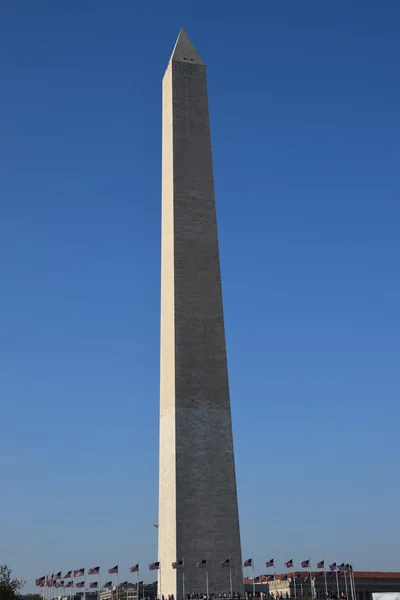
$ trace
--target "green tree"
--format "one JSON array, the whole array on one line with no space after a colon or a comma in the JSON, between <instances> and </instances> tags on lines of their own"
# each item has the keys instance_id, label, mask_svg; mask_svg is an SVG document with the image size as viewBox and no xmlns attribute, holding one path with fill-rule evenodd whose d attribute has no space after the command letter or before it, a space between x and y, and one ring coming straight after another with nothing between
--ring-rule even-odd
<instances>
[{"instance_id":1,"label":"green tree","mask_svg":"<svg viewBox=\"0 0 400 600\"><path fill-rule=\"evenodd\" d=\"M25 583L23 580L13 579L11 578L12 570L6 565L2 565L0 568L0 600L17 600L19 597L19 591L21 590Z\"/></svg>"}]
</instances>

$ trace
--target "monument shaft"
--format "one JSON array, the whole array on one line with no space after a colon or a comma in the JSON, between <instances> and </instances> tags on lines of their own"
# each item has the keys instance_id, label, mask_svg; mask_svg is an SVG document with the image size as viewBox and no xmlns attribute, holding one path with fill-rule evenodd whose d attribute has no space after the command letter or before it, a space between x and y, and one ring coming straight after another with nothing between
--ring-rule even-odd
<instances>
[{"instance_id":1,"label":"monument shaft","mask_svg":"<svg viewBox=\"0 0 400 600\"><path fill-rule=\"evenodd\" d=\"M220 561L230 558L233 591L243 593L243 583L237 498L222 298L205 65L182 29L163 80L162 179L161 358L160 413L159 539L160 583L159 596L173 594L179 599L183 596L183 571L186 593L206 592L206 570L196 568L196 563L206 558L209 592L230 592L230 568L221 568ZM184 570L172 570L172 562L184 560Z\"/></svg>"}]
</instances>

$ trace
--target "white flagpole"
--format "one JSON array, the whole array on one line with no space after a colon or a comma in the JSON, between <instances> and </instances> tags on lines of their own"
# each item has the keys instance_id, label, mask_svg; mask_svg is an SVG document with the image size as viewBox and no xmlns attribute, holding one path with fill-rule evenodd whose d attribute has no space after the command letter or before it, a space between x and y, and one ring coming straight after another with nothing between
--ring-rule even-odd
<instances>
[{"instance_id":1,"label":"white flagpole","mask_svg":"<svg viewBox=\"0 0 400 600\"><path fill-rule=\"evenodd\" d=\"M255 597L255 573L253 560L252 559L252 564L253 580L253 597Z\"/></svg>"},{"instance_id":2,"label":"white flagpole","mask_svg":"<svg viewBox=\"0 0 400 600\"><path fill-rule=\"evenodd\" d=\"M349 569L349 578L351 589L352 600L356 600L355 593L352 576L352 568L350 564Z\"/></svg>"},{"instance_id":3,"label":"white flagpole","mask_svg":"<svg viewBox=\"0 0 400 600\"><path fill-rule=\"evenodd\" d=\"M159 562L159 578L160 584L159 599L161 600L162 598L161 580L161 562Z\"/></svg>"},{"instance_id":4,"label":"white flagpole","mask_svg":"<svg viewBox=\"0 0 400 600\"><path fill-rule=\"evenodd\" d=\"M348 598L348 589L347 580L346 571L346 567L344 567L343 574L344 574L345 590L346 596L346 600L350 600Z\"/></svg>"},{"instance_id":5,"label":"white flagpole","mask_svg":"<svg viewBox=\"0 0 400 600\"><path fill-rule=\"evenodd\" d=\"M117 566L116 581L116 599L118 600L119 596L119 591L118 576L119 566L119 562Z\"/></svg>"},{"instance_id":6,"label":"white flagpole","mask_svg":"<svg viewBox=\"0 0 400 600\"><path fill-rule=\"evenodd\" d=\"M233 596L233 592L232 577L231 561L231 557L229 555L229 565L230 583L230 597L232 600Z\"/></svg>"},{"instance_id":7,"label":"white flagpole","mask_svg":"<svg viewBox=\"0 0 400 600\"><path fill-rule=\"evenodd\" d=\"M324 563L324 573L325 589L325 594L327 598L328 596L328 590L327 579L326 575L325 562Z\"/></svg>"},{"instance_id":8,"label":"white flagpole","mask_svg":"<svg viewBox=\"0 0 400 600\"><path fill-rule=\"evenodd\" d=\"M293 564L293 576L294 592L294 597L296 600L297 595L296 586L295 576L294 563Z\"/></svg>"},{"instance_id":9,"label":"white flagpole","mask_svg":"<svg viewBox=\"0 0 400 600\"><path fill-rule=\"evenodd\" d=\"M137 577L137 600L140 600L140 594L139 592L140 588L140 584L139 586L140 580L139 561L136 563L138 564Z\"/></svg>"},{"instance_id":10,"label":"white flagpole","mask_svg":"<svg viewBox=\"0 0 400 600\"><path fill-rule=\"evenodd\" d=\"M276 571L275 566L274 564L274 589L276 593L277 590L276 575ZM275 595L276 597L276 594Z\"/></svg>"},{"instance_id":11,"label":"white flagpole","mask_svg":"<svg viewBox=\"0 0 400 600\"><path fill-rule=\"evenodd\" d=\"M354 600L357 600L356 588L355 584L354 571L353 567L351 565L351 575L353 583L354 596Z\"/></svg>"},{"instance_id":12,"label":"white flagpole","mask_svg":"<svg viewBox=\"0 0 400 600\"><path fill-rule=\"evenodd\" d=\"M98 600L100 600L101 584L101 568L99 571L99 579L98 596Z\"/></svg>"},{"instance_id":13,"label":"white flagpole","mask_svg":"<svg viewBox=\"0 0 400 600\"><path fill-rule=\"evenodd\" d=\"M338 577L338 567L336 566L335 568L336 572L336 576L337 590L337 594L338 600L339 600L340 596L339 582Z\"/></svg>"},{"instance_id":14,"label":"white flagpole","mask_svg":"<svg viewBox=\"0 0 400 600\"><path fill-rule=\"evenodd\" d=\"M86 600L86 565L85 563L84 576L84 600Z\"/></svg>"},{"instance_id":15,"label":"white flagpole","mask_svg":"<svg viewBox=\"0 0 400 600\"><path fill-rule=\"evenodd\" d=\"M208 575L208 571L207 556L206 558L206 590L207 600L208 598L209 592Z\"/></svg>"},{"instance_id":16,"label":"white flagpole","mask_svg":"<svg viewBox=\"0 0 400 600\"><path fill-rule=\"evenodd\" d=\"M309 563L310 567L310 584L311 594L311 598L314 599L313 579L312 575L311 558Z\"/></svg>"},{"instance_id":17,"label":"white flagpole","mask_svg":"<svg viewBox=\"0 0 400 600\"><path fill-rule=\"evenodd\" d=\"M185 574L184 561L184 557L182 557L182 588L183 600L185 600Z\"/></svg>"}]
</instances>

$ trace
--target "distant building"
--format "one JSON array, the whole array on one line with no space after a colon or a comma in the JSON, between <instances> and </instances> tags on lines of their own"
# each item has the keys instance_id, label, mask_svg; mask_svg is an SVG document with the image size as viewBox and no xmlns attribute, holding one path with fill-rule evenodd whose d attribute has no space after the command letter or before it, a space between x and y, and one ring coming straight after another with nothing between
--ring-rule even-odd
<instances>
[{"instance_id":1,"label":"distant building","mask_svg":"<svg viewBox=\"0 0 400 600\"><path fill-rule=\"evenodd\" d=\"M354 572L355 589L357 600L372 600L372 592L400 592L400 572L360 572ZM254 584L256 596L264 595L277 596L284 600L294 597L293 571L286 574L276 574L275 579L271 581L272 575L261 575ZM304 571L295 571L296 593L296 598L311 598L310 572ZM325 580L323 571L312 571L312 583L317 599L325 598ZM344 573L338 573L339 589L340 596L351 599L351 594L348 576L344 577ZM336 573L325 572L328 591L328 595L335 595L337 592ZM253 591L253 580L249 577L245 582L245 592L250 595ZM346 582L347 584L347 595L346 592Z\"/></svg>"},{"instance_id":2,"label":"distant building","mask_svg":"<svg viewBox=\"0 0 400 600\"><path fill-rule=\"evenodd\" d=\"M138 599L137 588L137 584L132 583L120 584L118 587L114 586L110 588L103 588L100 592L100 600L144 600L142 599L151 600L156 600L157 592L157 581L149 584L141 584L139 587L139 599Z\"/></svg>"},{"instance_id":3,"label":"distant building","mask_svg":"<svg viewBox=\"0 0 400 600\"><path fill-rule=\"evenodd\" d=\"M110 588L105 588L100 591L100 600L138 600L137 585L132 583L127 584L118 586L114 586Z\"/></svg>"}]
</instances>

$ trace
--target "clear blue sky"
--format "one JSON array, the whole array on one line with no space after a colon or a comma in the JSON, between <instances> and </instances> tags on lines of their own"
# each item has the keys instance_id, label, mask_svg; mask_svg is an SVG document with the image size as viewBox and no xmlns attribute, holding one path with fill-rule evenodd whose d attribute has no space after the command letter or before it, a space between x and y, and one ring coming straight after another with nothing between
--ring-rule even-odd
<instances>
[{"instance_id":1,"label":"clear blue sky","mask_svg":"<svg viewBox=\"0 0 400 600\"><path fill-rule=\"evenodd\" d=\"M279 566L290 557L350 561L359 569L398 569L400 481L399 474L400 324L399 239L400 87L398 74L400 2L340 1L175 2L8 0L0 7L0 257L1 265L0 324L0 449L1 513L0 560L30 582L50 569L119 564L123 573L139 558L144 565L156 559L158 432L160 256L161 80L180 27L184 26L207 64L243 552L255 559L257 572L264 572L263 561L274 556Z\"/></svg>"}]
</instances>

